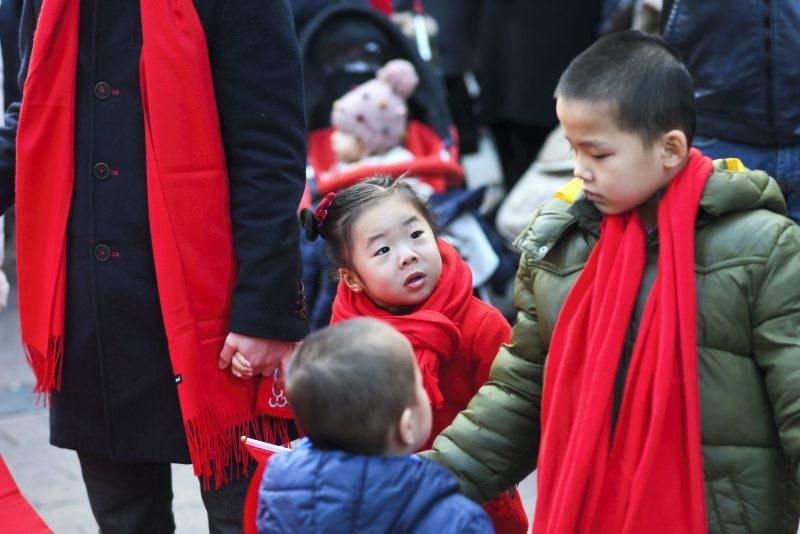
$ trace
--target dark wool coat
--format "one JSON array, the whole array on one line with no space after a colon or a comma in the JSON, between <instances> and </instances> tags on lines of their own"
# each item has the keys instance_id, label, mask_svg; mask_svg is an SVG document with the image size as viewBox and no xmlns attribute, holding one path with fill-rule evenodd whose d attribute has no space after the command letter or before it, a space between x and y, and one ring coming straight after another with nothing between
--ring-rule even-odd
<instances>
[{"instance_id":1,"label":"dark wool coat","mask_svg":"<svg viewBox=\"0 0 800 534\"><path fill-rule=\"evenodd\" d=\"M51 441L54 445L89 452L120 461L189 462L175 382L168 353L156 285L147 210L142 107L138 74L142 37L138 0L81 0L75 128L75 180L67 231L67 300L65 314L65 347L61 393L52 395ZM235 0L197 0L193 1L206 34L229 174L235 249L239 266L229 323L230 331L265 338L297 341L306 333L305 310L300 283L299 232L295 212L304 187L305 145L302 80L298 49L287 1ZM5 211L12 202L14 127L4 129L0 149L0 210ZM26 71L41 0L25 0L21 28L22 80ZM6 117L16 124L16 106ZM47 187L47 176L42 176L42 187Z\"/></svg>"},{"instance_id":2,"label":"dark wool coat","mask_svg":"<svg viewBox=\"0 0 800 534\"><path fill-rule=\"evenodd\" d=\"M485 118L488 123L508 122L541 127L552 127L557 123L553 93L560 75L574 57L593 42L601 12L601 0L558 0L542 1L520 0L485 0L483 4L480 61L481 84Z\"/></svg>"},{"instance_id":3,"label":"dark wool coat","mask_svg":"<svg viewBox=\"0 0 800 534\"><path fill-rule=\"evenodd\" d=\"M438 31L433 37L433 42L439 54L438 62L443 74L448 77L461 75L466 71L477 70L477 54L479 42L478 37L481 18L481 7L485 0L428 0L424 2L425 12L437 21ZM395 11L412 11L413 0L397 0L393 2Z\"/></svg>"}]
</instances>

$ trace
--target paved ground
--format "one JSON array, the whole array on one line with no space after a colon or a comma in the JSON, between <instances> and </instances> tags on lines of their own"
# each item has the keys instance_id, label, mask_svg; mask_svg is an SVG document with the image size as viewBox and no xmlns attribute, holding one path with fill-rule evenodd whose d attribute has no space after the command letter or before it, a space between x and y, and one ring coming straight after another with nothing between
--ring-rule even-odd
<instances>
[{"instance_id":1,"label":"paved ground","mask_svg":"<svg viewBox=\"0 0 800 534\"><path fill-rule=\"evenodd\" d=\"M34 380L19 343L19 325L15 278L13 268L13 250L8 249L5 269L13 286L8 308L0 313L0 451L23 493L51 528L57 533L79 534L96 532L97 528L90 511L75 452L49 446L48 414L46 409L36 405L36 398L31 392ZM189 466L175 465L173 469L174 505L178 533L193 533L207 531L207 525L197 483ZM478 181L496 181L499 170L489 147L484 145L481 155L471 159L466 166L472 177L472 186ZM532 506L535 494L535 483L532 478L524 483L522 488L525 504Z\"/></svg>"},{"instance_id":2,"label":"paved ground","mask_svg":"<svg viewBox=\"0 0 800 534\"><path fill-rule=\"evenodd\" d=\"M97 527L92 517L79 469L77 458L74 452L54 447L49 444L48 410L36 405L36 396L31 393L34 382L33 374L28 367L19 340L19 324L14 273L12 268L13 257L7 257L6 271L12 283L12 292L8 308L0 313L0 451L22 492L52 529L57 533L79 534L97 532ZM174 511L179 533L195 533L207 530L207 525L197 483L189 466L177 465L173 467L174 487Z\"/></svg>"}]
</instances>

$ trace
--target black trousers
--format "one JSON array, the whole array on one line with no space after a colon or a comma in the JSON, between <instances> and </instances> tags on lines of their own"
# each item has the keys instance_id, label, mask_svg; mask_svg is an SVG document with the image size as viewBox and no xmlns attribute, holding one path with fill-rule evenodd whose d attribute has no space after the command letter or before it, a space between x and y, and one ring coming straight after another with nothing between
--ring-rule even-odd
<instances>
[{"instance_id":1,"label":"black trousers","mask_svg":"<svg viewBox=\"0 0 800 534\"><path fill-rule=\"evenodd\" d=\"M448 96L447 100L451 117L459 135L459 148L460 154L471 154L478 151L478 127L475 109L475 103L469 93L462 72L457 75L447 76L444 80Z\"/></svg>"},{"instance_id":2,"label":"black trousers","mask_svg":"<svg viewBox=\"0 0 800 534\"><path fill-rule=\"evenodd\" d=\"M77 452L92 511L102 533L116 534L171 533L176 530L172 508L172 481L170 464L116 462L95 455ZM201 491L201 496L206 509L210 534L226 534L241 533L243 504L250 476L229 483L216 490ZM251 475L255 466L251 465Z\"/></svg>"},{"instance_id":3,"label":"black trousers","mask_svg":"<svg viewBox=\"0 0 800 534\"><path fill-rule=\"evenodd\" d=\"M509 192L535 159L552 127L548 126L544 127L507 122L494 122L489 124L495 143L504 176L504 184L507 192Z\"/></svg>"}]
</instances>

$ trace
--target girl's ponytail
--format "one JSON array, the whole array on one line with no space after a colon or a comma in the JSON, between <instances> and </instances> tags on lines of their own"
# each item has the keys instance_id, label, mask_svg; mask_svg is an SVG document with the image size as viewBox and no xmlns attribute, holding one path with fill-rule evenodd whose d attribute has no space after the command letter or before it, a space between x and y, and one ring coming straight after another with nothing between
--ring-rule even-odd
<instances>
[{"instance_id":1,"label":"girl's ponytail","mask_svg":"<svg viewBox=\"0 0 800 534\"><path fill-rule=\"evenodd\" d=\"M320 235L320 229L314 211L308 208L303 208L299 214L300 224L304 231L305 237L310 241L315 241Z\"/></svg>"}]
</instances>

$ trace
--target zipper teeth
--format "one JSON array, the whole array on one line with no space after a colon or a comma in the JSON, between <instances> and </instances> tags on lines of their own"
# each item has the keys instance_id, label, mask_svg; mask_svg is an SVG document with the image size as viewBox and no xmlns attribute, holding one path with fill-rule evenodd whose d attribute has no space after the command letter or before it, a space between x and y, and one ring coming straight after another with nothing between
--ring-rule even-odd
<instances>
[{"instance_id":1,"label":"zipper teeth","mask_svg":"<svg viewBox=\"0 0 800 534\"><path fill-rule=\"evenodd\" d=\"M771 9L770 0L764 0L764 49L765 53L766 97L767 114L768 134L772 143L776 143L776 138L774 114L774 103L772 71L772 50L771 27Z\"/></svg>"},{"instance_id":2,"label":"zipper teeth","mask_svg":"<svg viewBox=\"0 0 800 534\"><path fill-rule=\"evenodd\" d=\"M680 10L682 4L682 0L675 0L675 1L669 14L667 22L664 33L665 37L673 32L675 27L677 23L678 14Z\"/></svg>"}]
</instances>

